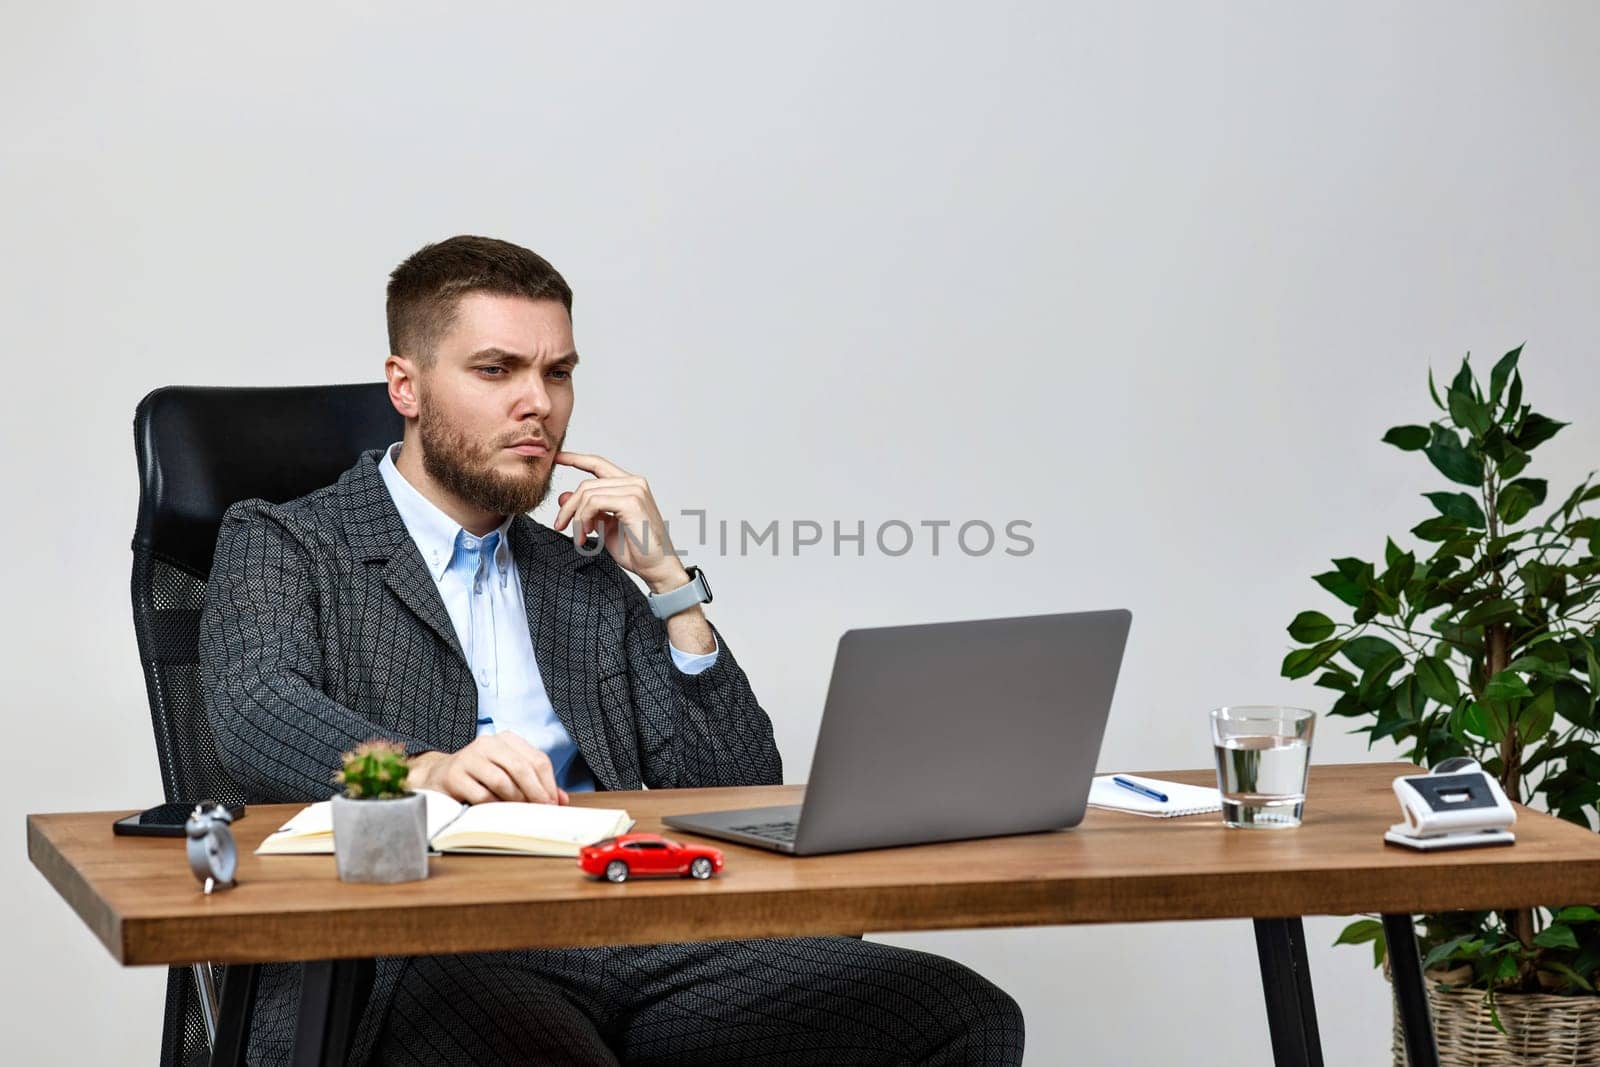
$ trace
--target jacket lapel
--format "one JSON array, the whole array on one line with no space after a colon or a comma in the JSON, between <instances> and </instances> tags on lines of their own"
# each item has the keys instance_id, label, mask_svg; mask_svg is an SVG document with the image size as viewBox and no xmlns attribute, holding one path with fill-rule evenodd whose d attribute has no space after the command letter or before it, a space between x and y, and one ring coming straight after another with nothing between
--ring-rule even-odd
<instances>
[{"instance_id":1,"label":"jacket lapel","mask_svg":"<svg viewBox=\"0 0 1600 1067\"><path fill-rule=\"evenodd\" d=\"M511 522L511 544L519 573L537 666L556 715L582 753L598 785L606 789L625 788L619 780L604 727L597 671L601 595L598 584L580 572L592 559L575 552L568 539L523 514Z\"/></svg>"},{"instance_id":2,"label":"jacket lapel","mask_svg":"<svg viewBox=\"0 0 1600 1067\"><path fill-rule=\"evenodd\" d=\"M454 654L470 670L446 607L414 541L405 527L377 467L383 451L373 450L364 454L350 473L346 496L345 521L347 536L358 560L384 562L383 581L397 596Z\"/></svg>"}]
</instances>

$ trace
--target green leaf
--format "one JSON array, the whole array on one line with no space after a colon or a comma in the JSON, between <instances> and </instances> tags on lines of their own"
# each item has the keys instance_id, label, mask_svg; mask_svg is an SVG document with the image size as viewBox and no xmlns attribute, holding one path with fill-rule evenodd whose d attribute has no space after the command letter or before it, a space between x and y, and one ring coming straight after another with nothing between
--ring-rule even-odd
<instances>
[{"instance_id":1,"label":"green leaf","mask_svg":"<svg viewBox=\"0 0 1600 1067\"><path fill-rule=\"evenodd\" d=\"M1491 407L1499 402L1503 389L1508 382L1517 365L1523 346L1518 347L1506 353L1492 368L1490 378L1490 393L1488 399Z\"/></svg>"},{"instance_id":2,"label":"green leaf","mask_svg":"<svg viewBox=\"0 0 1600 1067\"><path fill-rule=\"evenodd\" d=\"M1414 672L1419 686L1426 696L1442 704L1453 705L1460 695L1459 685L1454 673L1446 662L1434 657L1421 657L1415 665Z\"/></svg>"},{"instance_id":3,"label":"green leaf","mask_svg":"<svg viewBox=\"0 0 1600 1067\"><path fill-rule=\"evenodd\" d=\"M1572 681L1563 680L1555 684L1555 711L1561 718L1583 729L1594 729L1593 711L1593 702L1588 691L1582 686Z\"/></svg>"},{"instance_id":4,"label":"green leaf","mask_svg":"<svg viewBox=\"0 0 1600 1067\"><path fill-rule=\"evenodd\" d=\"M1474 385L1470 367L1470 353L1464 358L1449 388L1449 392L1462 394L1471 399Z\"/></svg>"},{"instance_id":5,"label":"green leaf","mask_svg":"<svg viewBox=\"0 0 1600 1067\"><path fill-rule=\"evenodd\" d=\"M1333 945L1366 943L1383 936L1383 928L1380 921L1367 919L1352 922L1343 929L1337 937Z\"/></svg>"},{"instance_id":6,"label":"green leaf","mask_svg":"<svg viewBox=\"0 0 1600 1067\"><path fill-rule=\"evenodd\" d=\"M1554 686L1547 686L1525 705L1517 717L1517 726L1519 735L1524 745L1532 743L1545 736L1553 723L1556 709Z\"/></svg>"},{"instance_id":7,"label":"green leaf","mask_svg":"<svg viewBox=\"0 0 1600 1067\"><path fill-rule=\"evenodd\" d=\"M1435 558L1450 556L1469 558L1474 556L1483 535L1470 533L1466 536L1453 538L1442 542L1433 554ZM1432 577L1439 578L1446 577L1457 568L1452 566L1444 569L1433 569L1429 572ZM1437 522L1442 520L1437 518L1426 521Z\"/></svg>"},{"instance_id":8,"label":"green leaf","mask_svg":"<svg viewBox=\"0 0 1600 1067\"><path fill-rule=\"evenodd\" d=\"M1288 627L1288 633L1297 641L1304 643L1320 642L1331 636L1335 628L1334 622L1325 614L1315 611L1306 611L1298 614Z\"/></svg>"},{"instance_id":9,"label":"green leaf","mask_svg":"<svg viewBox=\"0 0 1600 1067\"><path fill-rule=\"evenodd\" d=\"M1497 463L1497 472L1502 479L1512 479L1528 466L1530 458L1526 452L1512 445L1506 445L1504 458Z\"/></svg>"},{"instance_id":10,"label":"green leaf","mask_svg":"<svg viewBox=\"0 0 1600 1067\"><path fill-rule=\"evenodd\" d=\"M1423 494L1444 517L1456 520L1471 528L1484 529L1487 524L1482 510L1477 500L1470 494L1462 492L1433 492Z\"/></svg>"},{"instance_id":11,"label":"green leaf","mask_svg":"<svg viewBox=\"0 0 1600 1067\"><path fill-rule=\"evenodd\" d=\"M1449 958L1465 944L1473 939L1473 935L1467 934L1452 938L1435 946L1427 952L1423 960L1422 966L1424 970L1430 969Z\"/></svg>"},{"instance_id":12,"label":"green leaf","mask_svg":"<svg viewBox=\"0 0 1600 1067\"><path fill-rule=\"evenodd\" d=\"M1314 682L1314 685L1343 693L1349 693L1354 691L1356 687L1356 677L1349 672L1336 665L1320 675Z\"/></svg>"},{"instance_id":13,"label":"green leaf","mask_svg":"<svg viewBox=\"0 0 1600 1067\"><path fill-rule=\"evenodd\" d=\"M1545 948L1566 948L1575 949L1579 947L1576 937L1570 927L1563 923L1555 922L1534 937L1534 943Z\"/></svg>"},{"instance_id":14,"label":"green leaf","mask_svg":"<svg viewBox=\"0 0 1600 1067\"><path fill-rule=\"evenodd\" d=\"M1458 434L1436 423L1432 425L1432 440L1424 450L1430 461L1439 471L1452 481L1475 487L1482 486L1484 472L1482 460L1469 454L1462 445Z\"/></svg>"},{"instance_id":15,"label":"green leaf","mask_svg":"<svg viewBox=\"0 0 1600 1067\"><path fill-rule=\"evenodd\" d=\"M1339 651L1344 642L1339 639L1332 639L1306 649L1293 650L1285 656L1281 666L1282 677L1294 679L1309 675Z\"/></svg>"},{"instance_id":16,"label":"green leaf","mask_svg":"<svg viewBox=\"0 0 1600 1067\"><path fill-rule=\"evenodd\" d=\"M1527 478L1519 478L1509 484L1506 488L1518 487L1527 491L1532 498L1533 506L1537 507L1545 502L1549 485L1545 479Z\"/></svg>"},{"instance_id":17,"label":"green leaf","mask_svg":"<svg viewBox=\"0 0 1600 1067\"><path fill-rule=\"evenodd\" d=\"M1313 580L1341 601L1351 607L1359 607L1363 596L1363 588L1336 570L1313 576Z\"/></svg>"},{"instance_id":18,"label":"green leaf","mask_svg":"<svg viewBox=\"0 0 1600 1067\"><path fill-rule=\"evenodd\" d=\"M1499 1015L1492 987L1484 993L1483 1004L1487 1007L1492 1026L1501 1034L1509 1036L1507 1029Z\"/></svg>"},{"instance_id":19,"label":"green leaf","mask_svg":"<svg viewBox=\"0 0 1600 1067\"><path fill-rule=\"evenodd\" d=\"M1455 539L1468 532L1468 527L1456 519L1441 515L1425 520L1412 528L1410 532L1420 540L1431 542L1446 542Z\"/></svg>"},{"instance_id":20,"label":"green leaf","mask_svg":"<svg viewBox=\"0 0 1600 1067\"><path fill-rule=\"evenodd\" d=\"M1436 406L1442 410L1445 406L1441 400L1437 391L1430 365L1427 375L1429 394Z\"/></svg>"},{"instance_id":21,"label":"green leaf","mask_svg":"<svg viewBox=\"0 0 1600 1067\"><path fill-rule=\"evenodd\" d=\"M1373 946L1375 968L1382 965L1386 950L1386 941L1381 922L1364 918L1351 923L1340 933L1334 944L1358 944L1370 942Z\"/></svg>"},{"instance_id":22,"label":"green leaf","mask_svg":"<svg viewBox=\"0 0 1600 1067\"><path fill-rule=\"evenodd\" d=\"M1509 426L1514 424L1521 406L1523 390L1521 375L1519 370L1512 373L1506 401L1502 409L1501 421Z\"/></svg>"},{"instance_id":23,"label":"green leaf","mask_svg":"<svg viewBox=\"0 0 1600 1067\"><path fill-rule=\"evenodd\" d=\"M1399 650L1389 640L1373 635L1364 635L1345 642L1342 652L1345 658L1359 669L1365 671L1375 663L1381 660L1400 656Z\"/></svg>"},{"instance_id":24,"label":"green leaf","mask_svg":"<svg viewBox=\"0 0 1600 1067\"><path fill-rule=\"evenodd\" d=\"M1429 443L1431 435L1428 427L1415 425L1406 425L1390 428L1381 440L1405 451L1420 451Z\"/></svg>"},{"instance_id":25,"label":"green leaf","mask_svg":"<svg viewBox=\"0 0 1600 1067\"><path fill-rule=\"evenodd\" d=\"M1462 729L1471 734L1492 742L1497 743L1504 737L1505 723L1502 717L1493 714L1482 704L1476 701L1470 701L1461 711L1461 721Z\"/></svg>"},{"instance_id":26,"label":"green leaf","mask_svg":"<svg viewBox=\"0 0 1600 1067\"><path fill-rule=\"evenodd\" d=\"M1464 628L1472 628L1493 625L1510 620L1518 614L1518 606L1515 602L1504 599L1493 599L1477 605L1465 614L1458 622Z\"/></svg>"},{"instance_id":27,"label":"green leaf","mask_svg":"<svg viewBox=\"0 0 1600 1067\"><path fill-rule=\"evenodd\" d=\"M1480 435L1487 431L1493 424L1488 406L1475 398L1470 390L1460 391L1453 385L1448 394L1448 407L1453 421L1459 426L1465 428L1475 435Z\"/></svg>"},{"instance_id":28,"label":"green leaf","mask_svg":"<svg viewBox=\"0 0 1600 1067\"><path fill-rule=\"evenodd\" d=\"M1556 435L1560 430L1570 424L1556 421L1537 413L1530 413L1523 419L1521 427L1511 436L1512 442L1524 451L1529 451Z\"/></svg>"},{"instance_id":29,"label":"green leaf","mask_svg":"<svg viewBox=\"0 0 1600 1067\"><path fill-rule=\"evenodd\" d=\"M1529 698L1534 695L1531 689L1523 678L1514 671L1504 670L1494 675L1485 686L1482 695L1482 699L1492 701L1505 701ZM1553 694L1551 707L1553 713Z\"/></svg>"},{"instance_id":30,"label":"green leaf","mask_svg":"<svg viewBox=\"0 0 1600 1067\"><path fill-rule=\"evenodd\" d=\"M1358 687L1358 698L1364 706L1371 708L1381 706L1390 690L1389 681L1391 676L1405 661L1397 650L1390 655L1375 659L1364 671Z\"/></svg>"},{"instance_id":31,"label":"green leaf","mask_svg":"<svg viewBox=\"0 0 1600 1067\"><path fill-rule=\"evenodd\" d=\"M1497 509L1501 517L1506 523L1511 524L1521 521L1532 508L1543 504L1546 498L1548 485L1544 479L1526 478L1519 478L1506 485L1502 491Z\"/></svg>"},{"instance_id":32,"label":"green leaf","mask_svg":"<svg viewBox=\"0 0 1600 1067\"><path fill-rule=\"evenodd\" d=\"M1515 482L1504 487L1497 503L1497 511L1503 522L1509 525L1517 524L1532 510L1534 503L1532 494L1524 487Z\"/></svg>"},{"instance_id":33,"label":"green leaf","mask_svg":"<svg viewBox=\"0 0 1600 1067\"><path fill-rule=\"evenodd\" d=\"M1566 663L1564 654L1558 647L1555 652L1559 659L1553 660L1532 652L1519 656L1507 665L1507 670L1535 674L1553 679L1566 678L1570 673L1570 668Z\"/></svg>"},{"instance_id":34,"label":"green leaf","mask_svg":"<svg viewBox=\"0 0 1600 1067\"><path fill-rule=\"evenodd\" d=\"M1330 717L1351 717L1365 715L1365 710L1361 706L1355 694L1353 692L1342 695L1327 712Z\"/></svg>"},{"instance_id":35,"label":"green leaf","mask_svg":"<svg viewBox=\"0 0 1600 1067\"><path fill-rule=\"evenodd\" d=\"M1554 921L1567 923L1580 922L1600 921L1600 912L1590 906L1569 906L1561 909L1554 915Z\"/></svg>"}]
</instances>

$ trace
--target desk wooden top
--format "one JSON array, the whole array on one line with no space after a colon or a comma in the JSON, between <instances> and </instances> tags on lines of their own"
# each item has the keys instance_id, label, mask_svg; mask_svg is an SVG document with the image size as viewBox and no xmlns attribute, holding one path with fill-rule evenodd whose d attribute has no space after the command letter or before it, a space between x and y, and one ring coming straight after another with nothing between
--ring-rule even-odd
<instances>
[{"instance_id":1,"label":"desk wooden top","mask_svg":"<svg viewBox=\"0 0 1600 1067\"><path fill-rule=\"evenodd\" d=\"M187 868L183 839L113 836L111 822L128 811L28 815L29 857L117 959L124 964L275 961L625 943L1052 924L1426 911L1596 902L1600 895L1600 835L1527 809L1519 810L1515 846L1424 854L1383 844L1381 835L1399 815L1390 784L1409 764L1313 766L1305 822L1298 830L1229 830L1215 814L1161 820L1091 809L1081 826L1066 831L799 858L717 841L728 859L724 873L704 882L687 879L634 880L619 886L590 879L569 859L451 855L432 857L429 879L390 887L337 881L333 856L254 856L251 850L303 805L256 806L233 828L241 851L238 887L205 897ZM643 831L661 831L661 815L799 801L803 786L574 794L579 805L627 808ZM1210 784L1213 772L1156 772L1156 777Z\"/></svg>"}]
</instances>

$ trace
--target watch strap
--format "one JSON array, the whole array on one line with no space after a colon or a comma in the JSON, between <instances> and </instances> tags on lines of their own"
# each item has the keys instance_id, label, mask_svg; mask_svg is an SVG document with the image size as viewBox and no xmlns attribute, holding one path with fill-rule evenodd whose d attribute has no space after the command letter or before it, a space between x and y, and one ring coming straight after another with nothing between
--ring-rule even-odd
<instances>
[{"instance_id":1,"label":"watch strap","mask_svg":"<svg viewBox=\"0 0 1600 1067\"><path fill-rule=\"evenodd\" d=\"M647 595L647 600L655 617L664 620L697 604L711 602L712 598L709 586L699 568L692 566L687 568L691 580L687 584L664 593Z\"/></svg>"}]
</instances>

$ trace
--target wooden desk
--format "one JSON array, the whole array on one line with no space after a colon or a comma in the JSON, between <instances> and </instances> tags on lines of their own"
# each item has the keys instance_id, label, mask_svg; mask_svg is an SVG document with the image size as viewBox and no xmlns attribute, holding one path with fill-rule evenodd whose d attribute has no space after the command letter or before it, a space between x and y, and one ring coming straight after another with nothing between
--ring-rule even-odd
<instances>
[{"instance_id":1,"label":"wooden desk","mask_svg":"<svg viewBox=\"0 0 1600 1067\"><path fill-rule=\"evenodd\" d=\"M609 944L625 933L631 943L1023 925L1254 918L1277 1063L1321 1063L1300 915L1384 912L1415 1065L1435 1062L1410 917L1414 912L1512 907L1589 899L1600 884L1600 835L1523 808L1515 846L1425 854L1384 845L1381 834L1399 816L1390 783L1409 764L1313 766L1305 824L1296 831L1228 831L1216 815L1158 820L1091 809L1081 826L1067 831L796 859L723 842L728 869L708 882L678 879L611 884L585 878L571 860L470 856L435 856L428 880L393 886L347 885L336 880L333 857L255 857L251 850L302 805L255 806L234 829L241 850L238 888L204 896L187 869L181 840L113 836L110 823L126 811L28 816L29 857L121 963L331 961L357 947L367 956ZM578 805L626 807L644 830L660 831L662 814L797 802L803 786L577 794ZM319 989L337 1002L341 970L319 962ZM1211 771L1153 772L1158 777L1210 784ZM329 1047L328 1006L323 1004L314 1059ZM229 975L223 1007L238 1009L240 987Z\"/></svg>"}]
</instances>

